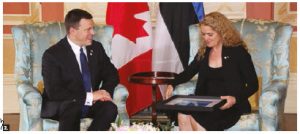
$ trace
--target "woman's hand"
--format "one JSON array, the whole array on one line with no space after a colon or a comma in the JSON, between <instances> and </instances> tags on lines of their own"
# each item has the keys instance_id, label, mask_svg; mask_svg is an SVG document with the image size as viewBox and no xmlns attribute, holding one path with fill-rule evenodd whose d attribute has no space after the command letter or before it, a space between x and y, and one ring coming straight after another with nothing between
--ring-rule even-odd
<instances>
[{"instance_id":1,"label":"woman's hand","mask_svg":"<svg viewBox=\"0 0 300 134\"><path fill-rule=\"evenodd\" d=\"M165 99L167 99L172 96L173 90L173 86L172 85L168 85L166 89L165 96L164 100Z\"/></svg>"},{"instance_id":2,"label":"woman's hand","mask_svg":"<svg viewBox=\"0 0 300 134\"><path fill-rule=\"evenodd\" d=\"M227 102L221 107L219 108L222 110L228 109L232 107L236 102L236 98L232 96L223 96L219 97L222 99L226 99Z\"/></svg>"}]
</instances>

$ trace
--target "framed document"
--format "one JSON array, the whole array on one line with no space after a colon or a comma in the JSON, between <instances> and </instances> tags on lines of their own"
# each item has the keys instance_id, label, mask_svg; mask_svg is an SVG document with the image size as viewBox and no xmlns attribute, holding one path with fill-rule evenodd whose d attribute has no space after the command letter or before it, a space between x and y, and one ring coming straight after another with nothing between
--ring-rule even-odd
<instances>
[{"instance_id":1,"label":"framed document","mask_svg":"<svg viewBox=\"0 0 300 134\"><path fill-rule=\"evenodd\" d=\"M220 99L219 97L207 96L194 96L180 95L177 95L173 96L168 99L158 103L156 105L158 110L166 111L170 110L183 111L191 111L189 112L196 111L213 111L226 103L226 100Z\"/></svg>"}]
</instances>

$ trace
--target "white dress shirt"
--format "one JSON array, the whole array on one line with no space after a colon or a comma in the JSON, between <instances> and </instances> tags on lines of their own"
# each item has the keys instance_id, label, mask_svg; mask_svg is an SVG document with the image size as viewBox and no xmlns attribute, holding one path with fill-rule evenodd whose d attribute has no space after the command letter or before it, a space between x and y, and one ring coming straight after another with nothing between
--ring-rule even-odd
<instances>
[{"instance_id":1,"label":"white dress shirt","mask_svg":"<svg viewBox=\"0 0 300 134\"><path fill-rule=\"evenodd\" d=\"M78 64L80 69L80 72L82 72L82 69L80 59L80 48L82 48L78 45L77 45L73 42L67 37L68 42L70 45L74 53ZM92 101L93 103L93 98L92 89L90 89L90 92L87 92L86 97L85 105L91 106L93 104ZM85 46L81 47L83 48L83 51L87 58L87 53L86 48Z\"/></svg>"}]
</instances>

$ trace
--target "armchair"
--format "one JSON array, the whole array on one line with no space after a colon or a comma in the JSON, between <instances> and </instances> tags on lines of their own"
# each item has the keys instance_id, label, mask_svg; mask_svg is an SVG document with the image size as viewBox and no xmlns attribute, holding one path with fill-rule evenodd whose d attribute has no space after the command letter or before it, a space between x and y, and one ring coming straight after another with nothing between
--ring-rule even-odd
<instances>
[{"instance_id":1,"label":"armchair","mask_svg":"<svg viewBox=\"0 0 300 134\"><path fill-rule=\"evenodd\" d=\"M42 55L47 48L54 44L66 35L64 24L59 22L54 23L44 23L28 24L16 26L12 27L12 31L16 53L15 60L15 69L18 97L19 95L20 111L20 124L19 130L58 130L58 122L53 120L40 118L42 99L41 94L43 87L43 83L41 73L41 61ZM119 84L115 89L113 97L113 101L117 106L119 115L125 124L129 124L128 115L126 109L126 101L128 96L128 92L126 88ZM113 28L108 26L99 26L95 25L95 34L94 39L101 42L108 56L111 57L111 43ZM86 118L81 120L81 130L86 130L90 123L91 123L91 119Z\"/></svg>"},{"instance_id":2,"label":"armchair","mask_svg":"<svg viewBox=\"0 0 300 134\"><path fill-rule=\"evenodd\" d=\"M246 19L241 19L239 20L233 20L233 24L241 34L248 47L248 51L250 52L255 68L257 75L262 80L258 95L258 111L253 111L249 114L242 115L239 121L232 127L227 130L275 130L280 130L282 116L284 109L284 104L287 90L289 73L289 45L292 32L292 28L290 25L278 22ZM196 54L199 47L200 38L199 37L199 25L192 25L190 28L190 39L191 41L190 62ZM180 94L185 95L194 93L196 82L194 78L190 81L176 86L173 94Z\"/></svg>"}]
</instances>

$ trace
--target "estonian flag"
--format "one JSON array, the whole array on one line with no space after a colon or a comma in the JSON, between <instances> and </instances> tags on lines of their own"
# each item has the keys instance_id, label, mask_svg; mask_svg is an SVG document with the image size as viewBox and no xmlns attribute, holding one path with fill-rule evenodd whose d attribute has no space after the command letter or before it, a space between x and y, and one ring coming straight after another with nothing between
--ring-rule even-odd
<instances>
[{"instance_id":1,"label":"estonian flag","mask_svg":"<svg viewBox=\"0 0 300 134\"><path fill-rule=\"evenodd\" d=\"M199 23L199 21L203 19L204 15L203 2L199 2L197 3L159 3L159 10L157 16L157 23L155 33L153 50L152 67L154 71L163 71L180 73L188 66L189 58L190 47L189 30L190 25ZM160 87L162 92L161 92L164 97L164 87Z\"/></svg>"}]
</instances>

